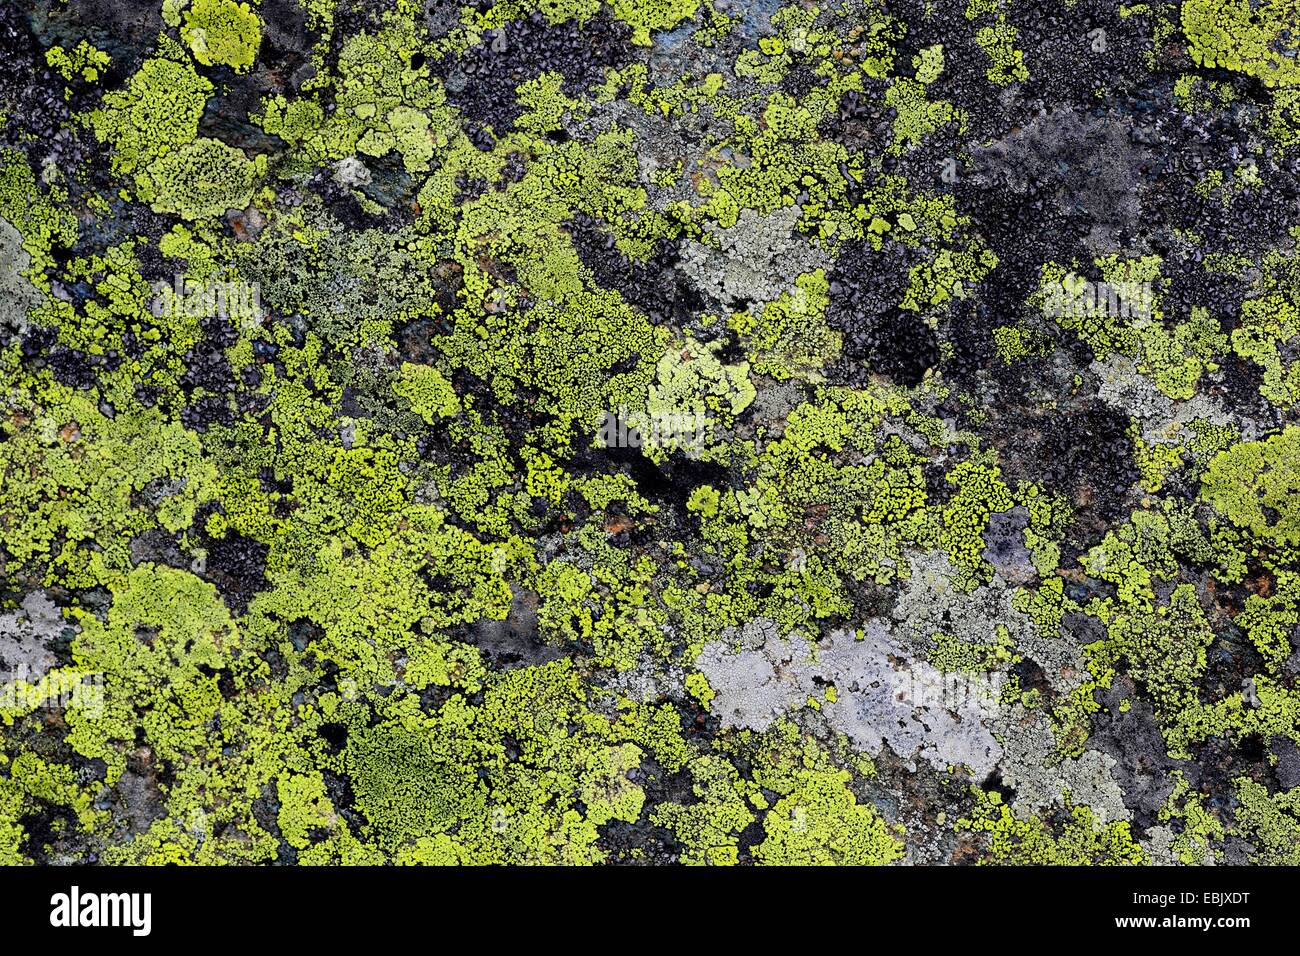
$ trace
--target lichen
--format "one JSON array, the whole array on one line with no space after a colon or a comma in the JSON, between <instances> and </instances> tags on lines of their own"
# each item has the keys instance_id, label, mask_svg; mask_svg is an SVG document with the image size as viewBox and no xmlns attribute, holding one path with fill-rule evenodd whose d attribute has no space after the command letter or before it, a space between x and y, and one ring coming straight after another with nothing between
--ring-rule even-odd
<instances>
[{"instance_id":1,"label":"lichen","mask_svg":"<svg viewBox=\"0 0 1300 956\"><path fill-rule=\"evenodd\" d=\"M1295 863L1300 624L1300 261L1293 172L1300 127L1292 1L1200 0L1054 13L1011 2L703 4L693 0L515 0L485 4L151 0L138 16L97 3L7 4L0 15L0 385L0 863L430 865Z\"/></svg>"}]
</instances>

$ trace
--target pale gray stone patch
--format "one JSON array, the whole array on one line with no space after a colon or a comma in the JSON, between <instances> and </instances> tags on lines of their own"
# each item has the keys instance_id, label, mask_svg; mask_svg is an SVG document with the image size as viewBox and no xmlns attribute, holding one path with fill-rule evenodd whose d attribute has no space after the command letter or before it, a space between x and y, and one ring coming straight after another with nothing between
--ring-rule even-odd
<instances>
[{"instance_id":1,"label":"pale gray stone patch","mask_svg":"<svg viewBox=\"0 0 1300 956\"><path fill-rule=\"evenodd\" d=\"M964 640L965 635L955 633L952 623L945 621L946 612L962 602L963 596L952 586L956 573L945 552L935 550L909 556L910 575L900 590L892 614L897 632L913 649L914 654L928 653L935 633L943 632ZM990 627L987 632L981 631L974 639L980 642L988 641L993 634Z\"/></svg>"},{"instance_id":2,"label":"pale gray stone patch","mask_svg":"<svg viewBox=\"0 0 1300 956\"><path fill-rule=\"evenodd\" d=\"M1147 833L1146 839L1140 841L1140 845L1147 856L1151 866L1173 866L1179 863L1173 847L1173 841L1176 835L1167 827L1152 827Z\"/></svg>"},{"instance_id":3,"label":"pale gray stone patch","mask_svg":"<svg viewBox=\"0 0 1300 956\"><path fill-rule=\"evenodd\" d=\"M704 295L731 306L744 301L763 303L773 301L790 288L796 276L832 265L831 257L794 232L795 225L803 212L795 204L764 216L748 209L742 211L735 226L725 229L710 225L707 230L720 242L717 249L698 243L691 243L684 248L681 268Z\"/></svg>"},{"instance_id":4,"label":"pale gray stone patch","mask_svg":"<svg viewBox=\"0 0 1300 956\"><path fill-rule=\"evenodd\" d=\"M1069 791L1074 804L1088 805L1103 824L1118 821L1130 821L1133 813L1124 805L1124 793L1111 772L1117 763L1113 757L1095 750L1087 750L1078 757L1062 761L1060 780Z\"/></svg>"},{"instance_id":5,"label":"pale gray stone patch","mask_svg":"<svg viewBox=\"0 0 1300 956\"><path fill-rule=\"evenodd\" d=\"M1004 783L1015 790L1014 812L1022 816L1043 808L1064 804L1065 794L1069 793L1073 804L1089 806L1101 823L1132 820L1132 812L1124 805L1124 793L1112 773L1117 761L1109 755L1095 750L1085 751L1079 758L1056 760L1057 744L1050 719L1041 711L1030 710L1017 703L1006 709L993 720L993 728L1002 744L1001 774Z\"/></svg>"},{"instance_id":6,"label":"pale gray stone patch","mask_svg":"<svg viewBox=\"0 0 1300 956\"><path fill-rule=\"evenodd\" d=\"M766 618L746 623L742 628L729 628L721 633L719 640L706 645L696 661L696 667L704 674L715 694L710 709L719 715L726 725L764 731L791 709L805 702L813 686L812 671L807 666L811 649L807 642L797 636L785 641L778 637L774 623Z\"/></svg>"},{"instance_id":7,"label":"pale gray stone patch","mask_svg":"<svg viewBox=\"0 0 1300 956\"><path fill-rule=\"evenodd\" d=\"M922 759L938 770L963 764L981 779L993 770L1001 756L1001 747L983 721L997 709L997 688L985 675L945 674L924 660L912 660L879 622L870 622L861 641L847 631L835 631L821 648L819 675L835 684L838 700L822 705L828 721L863 750L876 753L884 743L906 760Z\"/></svg>"},{"instance_id":8,"label":"pale gray stone patch","mask_svg":"<svg viewBox=\"0 0 1300 956\"><path fill-rule=\"evenodd\" d=\"M884 743L912 765L920 758L941 771L952 765L966 765L982 778L994 769L1002 752L983 719L997 707L997 688L986 676L944 674L924 660L910 660L910 652L893 640L883 623L870 622L861 641L850 631L836 631L815 647L800 637L779 638L771 621L759 621L725 631L719 640L706 645L696 663L716 694L711 708L726 725L762 731L813 696L824 699L826 683L835 684L837 700L824 702L821 709L829 724L866 752L878 752Z\"/></svg>"},{"instance_id":9,"label":"pale gray stone patch","mask_svg":"<svg viewBox=\"0 0 1300 956\"><path fill-rule=\"evenodd\" d=\"M350 156L341 160L334 165L332 176L333 180L341 186L353 188L369 184L372 179L371 171L361 160L354 156Z\"/></svg>"},{"instance_id":10,"label":"pale gray stone patch","mask_svg":"<svg viewBox=\"0 0 1300 956\"><path fill-rule=\"evenodd\" d=\"M954 586L957 574L946 554L937 550L909 556L911 576L901 589L893 611L896 634L911 648L914 656L929 655L935 633L942 633L959 641L976 644L988 644L997 641L997 625L1003 625L1017 652L1030 658L1042 668L1047 679L1056 690L1067 694L1089 677L1079 648L1074 642L1060 638L1045 638L1033 620L1012 606L1017 589L998 577L971 592L963 593Z\"/></svg>"},{"instance_id":11,"label":"pale gray stone patch","mask_svg":"<svg viewBox=\"0 0 1300 956\"><path fill-rule=\"evenodd\" d=\"M613 669L599 673L597 683L605 689L628 698L642 704L649 704L666 697L681 698L686 695L683 668L674 664L666 664L653 658L641 658L631 669L620 672Z\"/></svg>"},{"instance_id":12,"label":"pale gray stone patch","mask_svg":"<svg viewBox=\"0 0 1300 956\"><path fill-rule=\"evenodd\" d=\"M783 436L787 415L804 401L806 396L802 388L793 382L784 382L765 386L759 381L756 396L753 405L753 418L755 422L760 422L768 429L766 437L770 441L777 441Z\"/></svg>"},{"instance_id":13,"label":"pale gray stone patch","mask_svg":"<svg viewBox=\"0 0 1300 956\"><path fill-rule=\"evenodd\" d=\"M611 129L631 129L634 133L638 180L647 192L647 208L661 212L678 202L699 202L693 183L697 175L710 175L710 168L694 146L702 142L715 142L728 136L734 125L730 117L720 114L709 101L700 103L698 109L668 119L657 112L649 113L640 106L622 98L593 105L589 115L582 117L565 116L565 129L576 138L592 138ZM719 51L691 45L690 52L707 58L694 72L702 77L722 64L713 60ZM758 90L757 82L748 78L736 78L735 96L743 97ZM661 78L670 84L680 77L682 61L678 55L676 71ZM666 183L660 184L658 174L665 171L674 173Z\"/></svg>"},{"instance_id":14,"label":"pale gray stone patch","mask_svg":"<svg viewBox=\"0 0 1300 956\"><path fill-rule=\"evenodd\" d=\"M1140 841L1140 845L1147 855L1150 865L1157 866L1178 866L1183 865L1173 845L1176 835L1168 826L1157 826L1148 830L1146 838ZM1207 850L1198 866L1214 866L1218 864L1213 850Z\"/></svg>"},{"instance_id":15,"label":"pale gray stone patch","mask_svg":"<svg viewBox=\"0 0 1300 956\"><path fill-rule=\"evenodd\" d=\"M1254 440L1259 434L1258 424L1245 416L1231 414L1213 399L1199 392L1188 401L1176 401L1161 393L1152 381L1138 372L1135 359L1115 353L1103 361L1093 360L1088 370L1098 377L1098 398L1128 416L1136 417L1141 424L1143 440L1149 443L1181 443L1184 437L1191 438L1188 426L1193 420L1204 419L1216 425L1232 425L1241 427L1244 440Z\"/></svg>"},{"instance_id":16,"label":"pale gray stone patch","mask_svg":"<svg viewBox=\"0 0 1300 956\"><path fill-rule=\"evenodd\" d=\"M42 296L24 274L31 264L31 257L24 248L22 238L17 229L5 220L0 219L0 326L5 326L21 334L26 331L28 324L27 316L29 311L42 303Z\"/></svg>"},{"instance_id":17,"label":"pale gray stone patch","mask_svg":"<svg viewBox=\"0 0 1300 956\"><path fill-rule=\"evenodd\" d=\"M1068 694L1093 677L1082 656L1080 644L1063 634L1056 637L1044 637L1035 625L1018 634L1016 638L1017 651L1037 663L1054 690L1062 694Z\"/></svg>"},{"instance_id":18,"label":"pale gray stone patch","mask_svg":"<svg viewBox=\"0 0 1300 956\"><path fill-rule=\"evenodd\" d=\"M876 433L880 442L892 435L899 437L909 449L936 460L947 460L949 456L944 451L936 455L933 451L931 439L906 422L889 416L877 428ZM942 418L938 421L940 432L937 442L940 447L949 447L963 440L964 435L956 429L954 420L950 418Z\"/></svg>"},{"instance_id":19,"label":"pale gray stone patch","mask_svg":"<svg viewBox=\"0 0 1300 956\"><path fill-rule=\"evenodd\" d=\"M1011 606L1015 591L998 579L967 593L955 587L959 575L945 552L937 550L908 556L911 574L901 590L893 611L897 632L920 653L929 653L935 634L940 632L963 642L985 644L995 642L997 625L1006 625L1010 637L1018 643L1020 638L1036 628L1031 620Z\"/></svg>"},{"instance_id":20,"label":"pale gray stone patch","mask_svg":"<svg viewBox=\"0 0 1300 956\"><path fill-rule=\"evenodd\" d=\"M992 515L983 536L985 548L981 556L992 565L1002 579L1012 584L1024 585L1035 579L1038 573L1032 559L1032 553L1025 543L1024 532L1029 522L1029 510L1021 504L1007 511Z\"/></svg>"},{"instance_id":21,"label":"pale gray stone patch","mask_svg":"<svg viewBox=\"0 0 1300 956\"><path fill-rule=\"evenodd\" d=\"M18 680L35 683L57 664L57 658L47 645L58 637L67 625L58 608L44 591L35 591L26 596L18 609L0 615L0 684Z\"/></svg>"}]
</instances>

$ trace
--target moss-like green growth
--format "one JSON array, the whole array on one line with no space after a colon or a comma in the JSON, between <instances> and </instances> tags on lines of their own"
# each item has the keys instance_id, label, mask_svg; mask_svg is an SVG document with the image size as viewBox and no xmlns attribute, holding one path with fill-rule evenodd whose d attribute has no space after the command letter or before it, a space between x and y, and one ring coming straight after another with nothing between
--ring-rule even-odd
<instances>
[{"instance_id":1,"label":"moss-like green growth","mask_svg":"<svg viewBox=\"0 0 1300 956\"><path fill-rule=\"evenodd\" d=\"M267 159L264 155L250 162L243 152L214 139L198 138L150 164L137 178L141 198L150 203L156 211L176 213L188 220L219 216L230 210L241 210L251 202L256 183L265 172Z\"/></svg>"},{"instance_id":2,"label":"moss-like green growth","mask_svg":"<svg viewBox=\"0 0 1300 956\"><path fill-rule=\"evenodd\" d=\"M764 817L765 840L753 851L760 862L773 865L886 865L903 856L903 844L870 805L861 805L845 785L849 777L847 772L835 773L809 773L801 778L793 791L776 802Z\"/></svg>"},{"instance_id":3,"label":"moss-like green growth","mask_svg":"<svg viewBox=\"0 0 1300 956\"><path fill-rule=\"evenodd\" d=\"M1260 539L1282 545L1300 545L1300 448L1300 427L1289 426L1280 433L1262 441L1240 443L1214 456L1202 479L1202 495L1232 522Z\"/></svg>"},{"instance_id":4,"label":"moss-like green growth","mask_svg":"<svg viewBox=\"0 0 1300 956\"><path fill-rule=\"evenodd\" d=\"M65 79L70 81L77 77L87 83L93 83L97 81L111 61L110 55L85 40L81 40L72 50L67 50L60 46L51 47L45 54L46 62L60 73Z\"/></svg>"},{"instance_id":5,"label":"moss-like green growth","mask_svg":"<svg viewBox=\"0 0 1300 956\"><path fill-rule=\"evenodd\" d=\"M750 341L750 359L756 372L783 379L802 371L819 368L836 355L841 347L841 336L827 327L824 316L827 303L828 282L823 272L819 271L799 276L793 290L763 307L759 315L739 314L733 316L730 324L733 329L747 335Z\"/></svg>"},{"instance_id":6,"label":"moss-like green growth","mask_svg":"<svg viewBox=\"0 0 1300 956\"><path fill-rule=\"evenodd\" d=\"M643 45L650 45L650 31L667 30L693 16L700 5L699 0L609 0L610 9L615 16L633 26L633 42Z\"/></svg>"},{"instance_id":7,"label":"moss-like green growth","mask_svg":"<svg viewBox=\"0 0 1300 956\"><path fill-rule=\"evenodd\" d=\"M977 808L973 816L958 821L958 828L987 834L990 855L983 861L1003 865L1146 865L1149 861L1141 847L1135 842L1128 822L1102 823L1088 806L1070 805L1054 819L1047 820L1036 817L1017 818L996 792L988 793L977 791Z\"/></svg>"},{"instance_id":8,"label":"moss-like green growth","mask_svg":"<svg viewBox=\"0 0 1300 956\"><path fill-rule=\"evenodd\" d=\"M461 410L461 403L451 383L436 369L429 366L403 363L394 391L411 403L412 410L431 426L439 419L456 415Z\"/></svg>"},{"instance_id":9,"label":"moss-like green growth","mask_svg":"<svg viewBox=\"0 0 1300 956\"><path fill-rule=\"evenodd\" d=\"M206 66L221 65L232 67L237 73L247 72L252 66L261 42L262 32L261 20L248 3L235 0L193 0L186 9L181 35L198 62Z\"/></svg>"},{"instance_id":10,"label":"moss-like green growth","mask_svg":"<svg viewBox=\"0 0 1300 956\"><path fill-rule=\"evenodd\" d=\"M408 834L414 837L446 829L477 802L482 807L484 795L469 769L447 756L440 756L436 743L427 736L401 727L382 726L356 731L349 739L347 765L359 808L379 834L386 840L401 840Z\"/></svg>"},{"instance_id":11,"label":"moss-like green growth","mask_svg":"<svg viewBox=\"0 0 1300 956\"><path fill-rule=\"evenodd\" d=\"M1236 812L1235 829L1251 840L1256 849L1255 862L1262 865L1280 865L1293 866L1300 862L1300 787L1270 795L1266 789L1257 782L1243 777L1236 780L1236 797L1239 805Z\"/></svg>"},{"instance_id":12,"label":"moss-like green growth","mask_svg":"<svg viewBox=\"0 0 1300 956\"><path fill-rule=\"evenodd\" d=\"M255 0L162 0L162 32L101 49L93 3L41 26L0 52L14 72L0 87L0 718L0 864L785 864L1218 862L1252 845L1257 862L1294 862L1296 791L1273 789L1300 721L1292 663L1300 603L1300 362L1300 231L1276 208L1300 127L1290 1L1199 0L1095 12L1122 57L1080 56L1033 74L1032 36L1057 49L1056 17L1000 0L901 15L877 0L726 11L694 0L509 0L474 6L299 1L302 21ZM1194 171L1160 158L1123 109L1080 110L1078 90L1118 103L1155 98L1175 113L1161 134L1183 148L1208 128L1233 134ZM1137 793L1108 754L1145 770L1205 761ZM986 793L938 754L1009 784ZM1197 73L1177 62L1179 15Z\"/></svg>"},{"instance_id":13,"label":"moss-like green growth","mask_svg":"<svg viewBox=\"0 0 1300 956\"><path fill-rule=\"evenodd\" d=\"M19 152L4 149L0 154L0 216L18 230L23 248L31 260L25 275L39 288L49 288L49 280L45 273L53 263L52 252L56 249L68 249L75 243L79 230L76 216L62 205L66 202L66 191L57 185L44 190Z\"/></svg>"},{"instance_id":14,"label":"moss-like green growth","mask_svg":"<svg viewBox=\"0 0 1300 956\"><path fill-rule=\"evenodd\" d=\"M101 109L90 114L89 122L99 139L113 145L113 171L125 174L134 173L147 167L156 160L192 141L197 134L199 121L213 87L207 79L198 75L191 66L168 59L147 59L132 76L125 89L105 95Z\"/></svg>"},{"instance_id":15,"label":"moss-like green growth","mask_svg":"<svg viewBox=\"0 0 1300 956\"><path fill-rule=\"evenodd\" d=\"M1003 19L996 24L980 27L976 33L976 41L988 56L990 63L987 74L989 80L1001 87L1029 79L1029 73L1023 62L1023 53L1015 47L1019 39L1017 31Z\"/></svg>"},{"instance_id":16,"label":"moss-like green growth","mask_svg":"<svg viewBox=\"0 0 1300 956\"><path fill-rule=\"evenodd\" d=\"M1244 73L1257 78L1270 86L1294 86L1300 83L1300 73L1293 56L1286 56L1287 36L1291 36L1290 47L1294 51L1294 4L1283 0L1276 0L1258 5L1258 9L1247 0L1184 0L1181 7L1182 28L1189 41L1189 52L1199 65L1209 68L1217 67Z\"/></svg>"}]
</instances>

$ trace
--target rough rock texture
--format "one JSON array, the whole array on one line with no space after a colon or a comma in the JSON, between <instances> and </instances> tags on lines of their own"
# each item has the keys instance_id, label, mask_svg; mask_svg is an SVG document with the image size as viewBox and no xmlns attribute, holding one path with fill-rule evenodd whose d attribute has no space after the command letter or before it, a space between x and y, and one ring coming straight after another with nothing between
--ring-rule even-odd
<instances>
[{"instance_id":1,"label":"rough rock texture","mask_svg":"<svg viewBox=\"0 0 1300 956\"><path fill-rule=\"evenodd\" d=\"M0 5L0 865L343 864L1300 864L1300 77L1294 0L1028 3L734 0L8 0Z\"/></svg>"}]
</instances>

